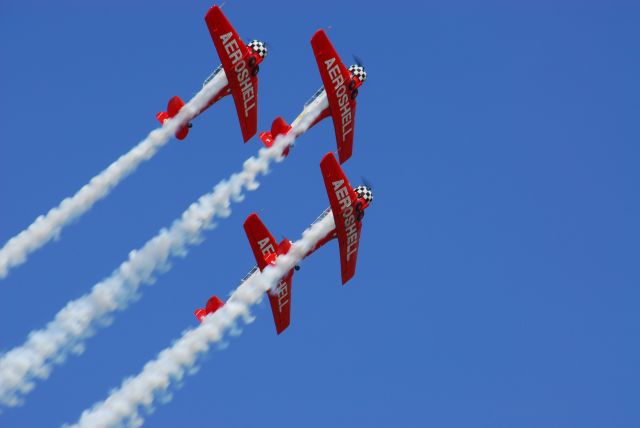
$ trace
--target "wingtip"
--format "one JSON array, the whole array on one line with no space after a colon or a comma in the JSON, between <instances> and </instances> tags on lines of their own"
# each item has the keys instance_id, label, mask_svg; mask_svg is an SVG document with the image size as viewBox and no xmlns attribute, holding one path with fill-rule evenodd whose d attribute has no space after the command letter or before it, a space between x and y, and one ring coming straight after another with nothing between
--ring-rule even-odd
<instances>
[{"instance_id":1,"label":"wingtip","mask_svg":"<svg viewBox=\"0 0 640 428\"><path fill-rule=\"evenodd\" d=\"M205 16L205 18L211 14L212 13L216 13L222 10L220 8L217 4L214 4L208 11Z\"/></svg>"},{"instance_id":2,"label":"wingtip","mask_svg":"<svg viewBox=\"0 0 640 428\"><path fill-rule=\"evenodd\" d=\"M328 37L323 29L318 29L313 35L311 39L311 43L312 47L314 50L318 48L320 43L321 43L326 40L327 41L329 40Z\"/></svg>"},{"instance_id":3,"label":"wingtip","mask_svg":"<svg viewBox=\"0 0 640 428\"><path fill-rule=\"evenodd\" d=\"M332 163L337 162L336 158L333 152L328 152L322 159L320 163L321 166L327 165L327 163Z\"/></svg>"},{"instance_id":4,"label":"wingtip","mask_svg":"<svg viewBox=\"0 0 640 428\"><path fill-rule=\"evenodd\" d=\"M351 275L343 276L342 277L342 285L343 287L353 278L354 274L349 274Z\"/></svg>"},{"instance_id":5,"label":"wingtip","mask_svg":"<svg viewBox=\"0 0 640 428\"><path fill-rule=\"evenodd\" d=\"M251 222L254 221L259 218L257 213L253 212L254 213L249 214L246 219L244 223L246 225Z\"/></svg>"},{"instance_id":6,"label":"wingtip","mask_svg":"<svg viewBox=\"0 0 640 428\"><path fill-rule=\"evenodd\" d=\"M245 132L244 130L242 131L243 139L245 144L250 140L251 140L254 135L256 134L257 130L253 131L251 131Z\"/></svg>"},{"instance_id":7,"label":"wingtip","mask_svg":"<svg viewBox=\"0 0 640 428\"><path fill-rule=\"evenodd\" d=\"M280 325L276 324L276 332L279 337L288 327L289 327L290 323L285 324L287 325Z\"/></svg>"},{"instance_id":8,"label":"wingtip","mask_svg":"<svg viewBox=\"0 0 640 428\"><path fill-rule=\"evenodd\" d=\"M351 155L347 155L343 156L341 155L343 154L339 153L339 162L341 165L345 163L349 158L350 160Z\"/></svg>"}]
</instances>

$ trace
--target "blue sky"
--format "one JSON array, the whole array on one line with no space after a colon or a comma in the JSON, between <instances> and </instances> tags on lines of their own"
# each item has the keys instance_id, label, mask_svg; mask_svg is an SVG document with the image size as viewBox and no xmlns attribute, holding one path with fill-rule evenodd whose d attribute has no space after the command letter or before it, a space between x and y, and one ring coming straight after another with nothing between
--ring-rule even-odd
<instances>
[{"instance_id":1,"label":"blue sky","mask_svg":"<svg viewBox=\"0 0 640 428\"><path fill-rule=\"evenodd\" d=\"M277 114L291 121L321 83L308 41L315 30L324 27L346 63L353 52L364 59L369 77L359 96L354 157L343 166L355 185L362 174L375 183L375 200L365 219L357 276L347 287L340 287L338 249L332 244L307 260L294 278L292 326L277 338L266 301L254 310L258 318L226 350L209 352L197 374L186 379L169 404L158 406L146 426L169 427L211 423L217 426L405 427L632 427L640 425L640 348L638 219L640 76L638 7L630 2L484 2L393 2L378 6L329 0L321 3L232 1L223 10L243 38L268 40L271 50L260 71L259 129L267 129ZM6 1L0 4L0 94L0 198L0 242L5 242L141 140L156 124L154 116L173 94L189 98L219 62L203 20L209 2L160 2L112 3ZM3 427L53 426L76 421L83 410L101 399L197 321L191 313L212 294L225 296L254 264L241 224L249 212L258 212L274 234L294 239L328 205L318 165L323 154L336 148L331 123L327 120L302 136L292 153L207 238L142 293L142 298L90 341L82 358L72 357L29 395L25 405L0 414ZM172 141L109 196L0 283L0 350L20 345L30 330L44 326L67 301L81 296L215 184L236 170L260 147L256 138L243 146L231 98L225 99L196 120L187 142Z\"/></svg>"}]
</instances>

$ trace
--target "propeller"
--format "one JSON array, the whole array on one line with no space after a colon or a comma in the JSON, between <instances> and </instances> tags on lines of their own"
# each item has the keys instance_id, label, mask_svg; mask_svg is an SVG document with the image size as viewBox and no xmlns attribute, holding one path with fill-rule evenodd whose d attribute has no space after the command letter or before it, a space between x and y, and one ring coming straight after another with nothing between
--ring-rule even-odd
<instances>
[{"instance_id":1,"label":"propeller","mask_svg":"<svg viewBox=\"0 0 640 428\"><path fill-rule=\"evenodd\" d=\"M360 57L354 54L352 54L353 59L356 65L357 65L361 67L365 68L364 64Z\"/></svg>"},{"instance_id":2,"label":"propeller","mask_svg":"<svg viewBox=\"0 0 640 428\"><path fill-rule=\"evenodd\" d=\"M364 186L365 186L371 190L373 191L374 186L373 185L369 180L362 176L361 175L361 180Z\"/></svg>"}]
</instances>

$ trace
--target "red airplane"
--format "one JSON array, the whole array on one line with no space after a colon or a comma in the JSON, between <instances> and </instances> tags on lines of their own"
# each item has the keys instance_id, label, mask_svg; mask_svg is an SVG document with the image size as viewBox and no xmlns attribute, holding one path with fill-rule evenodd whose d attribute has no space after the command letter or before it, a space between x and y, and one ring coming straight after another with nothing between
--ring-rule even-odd
<instances>
[{"instance_id":1,"label":"red airplane","mask_svg":"<svg viewBox=\"0 0 640 428\"><path fill-rule=\"evenodd\" d=\"M245 144L257 131L257 101L259 65L267 55L267 48L265 43L253 39L249 44L245 45L218 6L213 6L206 14L205 19L214 44L222 63L204 82L203 87L224 70L228 83L194 117L200 114L223 97L232 94L235 104ZM167 111L157 113L156 117L163 125L166 120L175 116L185 104L181 97L175 96L168 101ZM187 135L192 123L188 123L176 131L176 139L183 140Z\"/></svg>"},{"instance_id":2,"label":"red airplane","mask_svg":"<svg viewBox=\"0 0 640 428\"><path fill-rule=\"evenodd\" d=\"M348 68L344 65L324 31L319 29L312 38L311 43L321 76L324 85L311 98L305 105L303 111L293 123L293 127L304 118L312 108L324 107L321 113L312 123L309 128L330 115L333 120L339 157L341 165L352 156L356 102L359 87L366 81L367 75L362 64L352 65ZM271 147L278 135L288 133L291 127L279 116L272 124L271 132L262 132L259 137L267 147ZM288 153L289 147L282 153L285 157Z\"/></svg>"},{"instance_id":3,"label":"red airplane","mask_svg":"<svg viewBox=\"0 0 640 428\"><path fill-rule=\"evenodd\" d=\"M328 153L322 160L320 165L329 199L330 205L313 223L319 222L332 211L336 226L322 238L303 258L305 258L333 239L338 239L340 253L342 281L343 285L351 279L355 273L364 210L373 202L372 190L365 186L352 188L333 153ZM287 253L291 247L291 242L285 238L278 244L257 215L253 213L244 222L244 228L258 264L245 277L242 282L246 280L258 270L262 271L268 264L274 264L278 256ZM271 306L277 333L282 333L290 324L292 268L280 281L276 289L267 293ZM205 308L196 309L194 313L201 323L205 316L218 310L224 304L217 296L211 296ZM295 270L300 269L296 265Z\"/></svg>"}]
</instances>

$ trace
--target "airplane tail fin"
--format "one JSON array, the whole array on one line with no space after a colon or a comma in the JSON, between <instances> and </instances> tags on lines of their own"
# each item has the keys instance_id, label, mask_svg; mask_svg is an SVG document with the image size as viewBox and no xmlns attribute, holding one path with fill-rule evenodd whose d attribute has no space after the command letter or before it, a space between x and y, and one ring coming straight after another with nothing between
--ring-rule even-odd
<instances>
[{"instance_id":1,"label":"airplane tail fin","mask_svg":"<svg viewBox=\"0 0 640 428\"><path fill-rule=\"evenodd\" d=\"M202 322L204 318L207 314L205 309L201 308L199 308L194 311L194 315L195 315L199 322Z\"/></svg>"},{"instance_id":2,"label":"airplane tail fin","mask_svg":"<svg viewBox=\"0 0 640 428\"><path fill-rule=\"evenodd\" d=\"M185 103L180 97L174 96L168 101L167 111L161 112L156 113L156 118L162 125L167 120L177 115ZM187 136L189 131L190 123L178 129L175 135L178 140L184 140Z\"/></svg>"},{"instance_id":3,"label":"airplane tail fin","mask_svg":"<svg viewBox=\"0 0 640 428\"><path fill-rule=\"evenodd\" d=\"M272 123L271 132L261 132L259 136L260 139L267 148L271 147L279 135L285 135L292 129L290 125L279 115ZM287 147L283 152L283 156L287 156L289 152L290 147Z\"/></svg>"},{"instance_id":4,"label":"airplane tail fin","mask_svg":"<svg viewBox=\"0 0 640 428\"><path fill-rule=\"evenodd\" d=\"M223 306L224 306L224 302L223 302L216 296L212 296L208 301L205 308L199 308L194 311L194 314L199 321L202 322L205 316L215 312Z\"/></svg>"}]
</instances>

